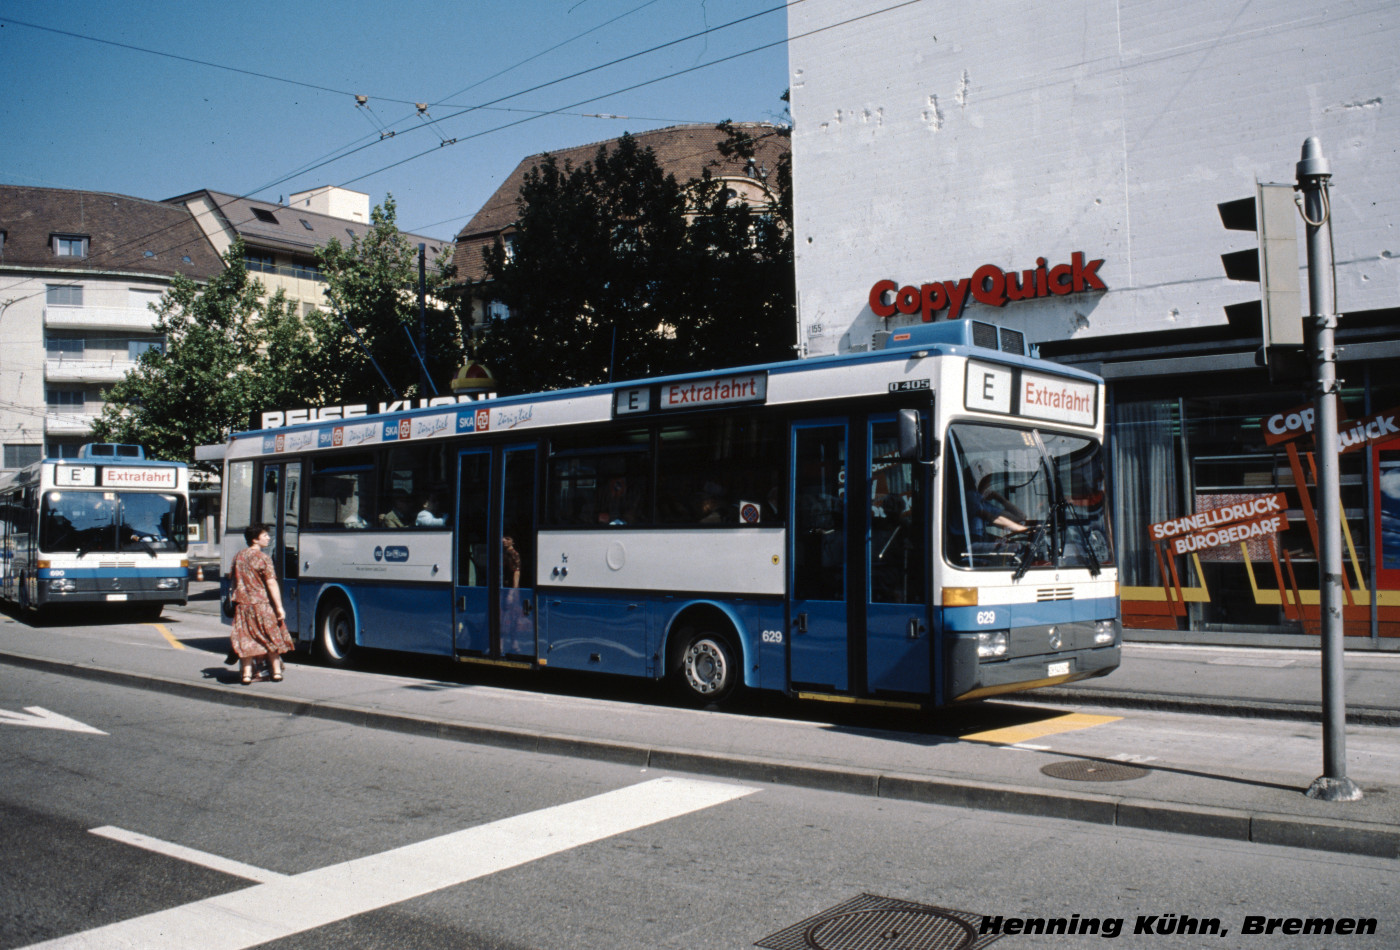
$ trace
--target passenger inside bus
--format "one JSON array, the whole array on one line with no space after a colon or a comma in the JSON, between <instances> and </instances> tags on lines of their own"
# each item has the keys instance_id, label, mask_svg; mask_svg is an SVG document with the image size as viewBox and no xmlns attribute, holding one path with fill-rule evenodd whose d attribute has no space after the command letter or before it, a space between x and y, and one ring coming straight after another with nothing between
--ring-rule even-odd
<instances>
[{"instance_id":1,"label":"passenger inside bus","mask_svg":"<svg viewBox=\"0 0 1400 950\"><path fill-rule=\"evenodd\" d=\"M390 500L390 510L380 517L381 526L392 529L406 528L414 524L414 516L411 497L404 489L393 489Z\"/></svg>"},{"instance_id":2,"label":"passenger inside bus","mask_svg":"<svg viewBox=\"0 0 1400 950\"><path fill-rule=\"evenodd\" d=\"M421 526L445 526L447 522L447 515L443 506L441 494L437 490L429 493L422 508L417 515L416 523Z\"/></svg>"}]
</instances>

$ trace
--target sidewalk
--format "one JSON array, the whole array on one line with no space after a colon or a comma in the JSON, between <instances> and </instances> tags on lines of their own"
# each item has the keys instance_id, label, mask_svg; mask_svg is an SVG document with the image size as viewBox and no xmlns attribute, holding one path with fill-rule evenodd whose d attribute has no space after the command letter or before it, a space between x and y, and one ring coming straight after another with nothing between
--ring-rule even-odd
<instances>
[{"instance_id":1,"label":"sidewalk","mask_svg":"<svg viewBox=\"0 0 1400 950\"><path fill-rule=\"evenodd\" d=\"M567 692L531 689L529 675L500 679L446 663L407 675L370 670L338 671L303 662L290 664L285 682L242 687L221 660L227 645L217 625L217 599L207 598L168 611L163 627L180 649L151 632L137 646L106 637L52 633L20 623L0 623L0 663L251 708L550 754L594 758L637 766L1187 834L1394 858L1400 857L1400 733L1385 725L1349 725L1350 777L1366 791L1362 802L1317 802L1302 794L1321 768L1319 726L1299 724L1283 728L1236 719L1230 727L1246 737L1224 762L1212 733L1228 726L1215 720L1182 716L1169 729L1126 712L1115 728L1155 754L1135 759L1095 750L1127 747L1106 743L1094 729L1054 736L1057 752L1043 745L939 733L922 720L846 712L836 705L795 717L787 700L751 715L593 698L585 688ZM1014 728L1031 727L1066 713L1059 703L1161 703L1164 708L1187 709L1174 687L1241 714L1252 703L1271 703L1298 714L1319 691L1317 668L1293 652L1128 645L1123 669L1091 684L1021 695L983 710ZM1380 715L1396 714L1400 657L1369 655L1348 660L1347 689Z\"/></svg>"},{"instance_id":2,"label":"sidewalk","mask_svg":"<svg viewBox=\"0 0 1400 950\"><path fill-rule=\"evenodd\" d=\"M1267 719L1290 719L1318 723L1322 722L1320 650L1126 643L1122 667L1108 677L1038 690L1035 697L1048 701ZM1400 726L1400 652L1354 651L1344 654L1343 696L1349 724Z\"/></svg>"}]
</instances>

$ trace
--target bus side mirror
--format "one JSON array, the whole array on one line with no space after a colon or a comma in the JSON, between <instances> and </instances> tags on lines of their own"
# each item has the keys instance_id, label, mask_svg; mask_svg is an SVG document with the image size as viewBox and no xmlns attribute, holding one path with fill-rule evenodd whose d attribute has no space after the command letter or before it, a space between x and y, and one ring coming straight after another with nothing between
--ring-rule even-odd
<instances>
[{"instance_id":1,"label":"bus side mirror","mask_svg":"<svg viewBox=\"0 0 1400 950\"><path fill-rule=\"evenodd\" d=\"M916 410L904 409L899 411L898 418L898 456L903 460L911 461L920 460L922 456L922 434L919 416Z\"/></svg>"},{"instance_id":2,"label":"bus side mirror","mask_svg":"<svg viewBox=\"0 0 1400 950\"><path fill-rule=\"evenodd\" d=\"M938 459L940 445L935 439L926 451L919 412L912 409L902 409L898 415L898 454L900 459L930 464Z\"/></svg>"}]
</instances>

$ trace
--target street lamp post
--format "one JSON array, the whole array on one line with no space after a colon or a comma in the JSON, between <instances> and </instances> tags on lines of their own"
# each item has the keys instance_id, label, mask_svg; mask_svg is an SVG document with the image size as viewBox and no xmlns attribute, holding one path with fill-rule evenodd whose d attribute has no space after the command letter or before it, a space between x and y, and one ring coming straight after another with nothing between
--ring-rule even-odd
<instances>
[{"instance_id":1,"label":"street lamp post","mask_svg":"<svg viewBox=\"0 0 1400 950\"><path fill-rule=\"evenodd\" d=\"M1306 795L1326 801L1355 801L1362 798L1362 791L1346 774L1344 681L1343 676L1343 613L1341 519L1345 516L1340 501L1340 462L1338 432L1335 333L1337 321L1331 240L1329 187L1330 167L1315 136L1305 140L1297 167L1297 188L1306 226L1310 308L1308 320L1309 352L1313 365L1318 464L1320 604L1322 634L1323 775L1314 780Z\"/></svg>"}]
</instances>

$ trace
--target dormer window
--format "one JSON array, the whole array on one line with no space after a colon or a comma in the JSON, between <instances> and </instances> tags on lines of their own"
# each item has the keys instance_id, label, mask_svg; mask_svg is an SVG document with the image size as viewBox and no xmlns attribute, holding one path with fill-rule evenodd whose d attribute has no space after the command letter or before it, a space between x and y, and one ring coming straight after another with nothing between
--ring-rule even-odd
<instances>
[{"instance_id":1,"label":"dormer window","mask_svg":"<svg viewBox=\"0 0 1400 950\"><path fill-rule=\"evenodd\" d=\"M89 249L89 237L84 235L55 234L51 237L54 256L73 258L87 258Z\"/></svg>"}]
</instances>

